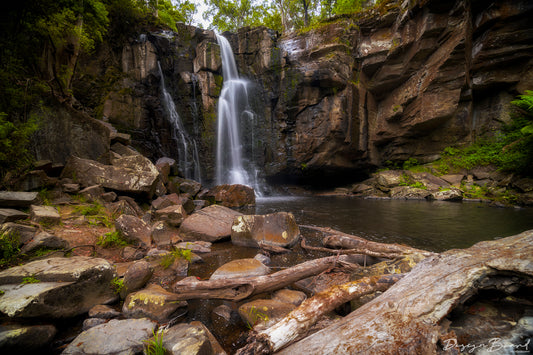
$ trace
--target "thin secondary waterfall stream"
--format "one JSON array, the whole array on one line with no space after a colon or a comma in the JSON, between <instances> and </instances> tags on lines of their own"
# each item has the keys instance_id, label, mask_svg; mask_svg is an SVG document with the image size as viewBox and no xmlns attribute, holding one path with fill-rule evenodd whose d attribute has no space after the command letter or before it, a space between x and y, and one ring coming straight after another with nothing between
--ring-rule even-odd
<instances>
[{"instance_id":1,"label":"thin secondary waterfall stream","mask_svg":"<svg viewBox=\"0 0 533 355\"><path fill-rule=\"evenodd\" d=\"M217 34L217 40L221 50L223 78L223 84L218 104L216 166L216 184L243 184L254 188L256 195L261 196L261 189L257 179L257 172L252 157L244 156L241 126L242 120L254 121L255 115L249 103L248 87L248 81L239 77L233 53L227 38Z\"/></svg>"},{"instance_id":2,"label":"thin secondary waterfall stream","mask_svg":"<svg viewBox=\"0 0 533 355\"><path fill-rule=\"evenodd\" d=\"M158 69L159 69L162 97L162 101L166 110L169 121L172 126L172 138L176 143L178 150L178 166L185 178L201 181L201 175L199 157L196 141L189 136L177 111L172 97L168 91L165 84L163 72L160 64L158 61Z\"/></svg>"}]
</instances>

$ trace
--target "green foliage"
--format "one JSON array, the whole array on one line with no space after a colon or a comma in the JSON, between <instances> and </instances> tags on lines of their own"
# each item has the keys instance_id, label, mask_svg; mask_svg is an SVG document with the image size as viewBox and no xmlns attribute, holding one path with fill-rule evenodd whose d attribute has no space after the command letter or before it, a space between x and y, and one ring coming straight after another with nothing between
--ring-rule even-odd
<instances>
[{"instance_id":1,"label":"green foliage","mask_svg":"<svg viewBox=\"0 0 533 355\"><path fill-rule=\"evenodd\" d=\"M113 223L110 218L109 214L103 205L97 201L95 201L90 204L79 205L74 208L76 212L82 215L87 217L89 224L94 226L103 225L107 227L112 227ZM80 201L85 200L80 195Z\"/></svg>"},{"instance_id":2,"label":"green foliage","mask_svg":"<svg viewBox=\"0 0 533 355\"><path fill-rule=\"evenodd\" d=\"M269 318L267 314L261 312L254 306L252 306L249 311L248 314L249 319L250 317L250 321L247 320L247 324L246 324L249 329L253 329L253 328L260 320L265 321L265 322L269 320ZM266 308L265 311L267 310Z\"/></svg>"},{"instance_id":3,"label":"green foliage","mask_svg":"<svg viewBox=\"0 0 533 355\"><path fill-rule=\"evenodd\" d=\"M157 335L155 331L154 330L153 333L153 337L150 339L144 341L145 343L145 353L148 355L164 355L166 354L166 350L163 345L163 332L158 332Z\"/></svg>"},{"instance_id":4,"label":"green foliage","mask_svg":"<svg viewBox=\"0 0 533 355\"><path fill-rule=\"evenodd\" d=\"M8 114L0 111L0 176L4 176L9 171L16 173L29 166L32 156L28 148L33 134L39 128L38 120L33 118L25 122L17 120L12 120L8 118Z\"/></svg>"},{"instance_id":5,"label":"green foliage","mask_svg":"<svg viewBox=\"0 0 533 355\"><path fill-rule=\"evenodd\" d=\"M98 240L96 244L104 248L117 247L125 246L129 244L126 240L123 239L123 238L118 231L112 231L114 232L110 232L106 233L98 238Z\"/></svg>"},{"instance_id":6,"label":"green foliage","mask_svg":"<svg viewBox=\"0 0 533 355\"><path fill-rule=\"evenodd\" d=\"M111 280L111 286L113 290L116 294L120 294L124 288L124 279L116 277Z\"/></svg>"},{"instance_id":7,"label":"green foliage","mask_svg":"<svg viewBox=\"0 0 533 355\"><path fill-rule=\"evenodd\" d=\"M180 258L185 260L189 262L191 262L192 258L192 250L188 249L175 248L169 253L164 255L160 262L160 264L165 270L173 264L175 260Z\"/></svg>"},{"instance_id":8,"label":"green foliage","mask_svg":"<svg viewBox=\"0 0 533 355\"><path fill-rule=\"evenodd\" d=\"M419 163L417 159L415 158L409 158L409 159L403 162L403 166L402 166L404 170L409 170L414 167L419 165Z\"/></svg>"},{"instance_id":9,"label":"green foliage","mask_svg":"<svg viewBox=\"0 0 533 355\"><path fill-rule=\"evenodd\" d=\"M5 233L0 236L0 266L4 265L9 264L14 261L14 260L20 251L19 244L20 237L18 233Z\"/></svg>"},{"instance_id":10,"label":"green foliage","mask_svg":"<svg viewBox=\"0 0 533 355\"><path fill-rule=\"evenodd\" d=\"M428 188L420 181L415 181L410 175L406 174L402 174L400 178L399 186L408 186L413 188L426 189Z\"/></svg>"},{"instance_id":11,"label":"green foliage","mask_svg":"<svg viewBox=\"0 0 533 355\"><path fill-rule=\"evenodd\" d=\"M25 284L36 283L42 282L33 276L23 277L21 284Z\"/></svg>"}]
</instances>

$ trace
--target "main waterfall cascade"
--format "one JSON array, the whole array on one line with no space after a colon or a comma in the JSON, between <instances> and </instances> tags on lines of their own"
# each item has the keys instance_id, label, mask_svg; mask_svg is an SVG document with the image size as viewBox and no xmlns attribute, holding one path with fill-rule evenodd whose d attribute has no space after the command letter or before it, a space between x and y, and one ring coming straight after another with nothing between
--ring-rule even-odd
<instances>
[{"instance_id":1,"label":"main waterfall cascade","mask_svg":"<svg viewBox=\"0 0 533 355\"><path fill-rule=\"evenodd\" d=\"M161 82L162 101L168 116L169 121L172 126L172 138L176 143L178 150L178 166L185 178L189 179L193 179L200 182L201 178L200 163L197 145L195 140L189 136L177 111L173 100L169 92L167 91L160 63L158 61L158 66Z\"/></svg>"},{"instance_id":2,"label":"main waterfall cascade","mask_svg":"<svg viewBox=\"0 0 533 355\"><path fill-rule=\"evenodd\" d=\"M216 184L241 184L253 187L257 196L262 196L262 190L258 180L258 170L253 161L254 123L256 116L249 103L248 86L249 82L239 77L232 49L227 39L220 35L216 34L221 53L223 77L223 83L218 103L217 122L216 176ZM251 154L245 154L243 147L242 134L241 130L244 125L251 126Z\"/></svg>"}]
</instances>

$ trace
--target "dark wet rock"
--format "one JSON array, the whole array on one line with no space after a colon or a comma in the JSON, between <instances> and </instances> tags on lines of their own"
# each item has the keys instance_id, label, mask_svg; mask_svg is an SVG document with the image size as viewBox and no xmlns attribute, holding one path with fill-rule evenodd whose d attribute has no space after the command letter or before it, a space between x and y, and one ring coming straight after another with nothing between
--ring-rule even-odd
<instances>
[{"instance_id":1,"label":"dark wet rock","mask_svg":"<svg viewBox=\"0 0 533 355\"><path fill-rule=\"evenodd\" d=\"M141 319L112 320L104 324L98 325L83 332L75 338L63 352L64 355L73 354L90 354L94 355L115 354L141 354L144 346L144 341L151 337L156 328L156 323L145 318Z\"/></svg>"},{"instance_id":2,"label":"dark wet rock","mask_svg":"<svg viewBox=\"0 0 533 355\"><path fill-rule=\"evenodd\" d=\"M173 192L172 194L161 196L156 199L152 202L152 209L159 210L164 209L168 207L181 205L187 213L193 213L195 206L193 201L189 199L189 195L185 194L179 195Z\"/></svg>"},{"instance_id":3,"label":"dark wet rock","mask_svg":"<svg viewBox=\"0 0 533 355\"><path fill-rule=\"evenodd\" d=\"M272 295L272 299L275 300L286 303L289 303L298 306L307 298L306 294L303 292L294 290L286 289L282 289L277 291Z\"/></svg>"},{"instance_id":4,"label":"dark wet rock","mask_svg":"<svg viewBox=\"0 0 533 355\"><path fill-rule=\"evenodd\" d=\"M0 191L0 207L16 207L14 208L28 207L33 204L37 204L38 200L38 192L6 191Z\"/></svg>"},{"instance_id":5,"label":"dark wet rock","mask_svg":"<svg viewBox=\"0 0 533 355\"><path fill-rule=\"evenodd\" d=\"M113 308L109 306L105 305L97 305L93 307L88 311L88 316L92 318L110 319L113 318L117 317L121 314Z\"/></svg>"},{"instance_id":6,"label":"dark wet rock","mask_svg":"<svg viewBox=\"0 0 533 355\"><path fill-rule=\"evenodd\" d=\"M53 325L32 325L28 326L18 325L0 325L0 351L4 354L10 354L33 353L41 352L49 346L53 339L57 331Z\"/></svg>"},{"instance_id":7,"label":"dark wet rock","mask_svg":"<svg viewBox=\"0 0 533 355\"><path fill-rule=\"evenodd\" d=\"M154 218L164 222L171 226L178 227L180 226L187 216L187 212L185 210L182 205L174 205L154 211Z\"/></svg>"},{"instance_id":8,"label":"dark wet rock","mask_svg":"<svg viewBox=\"0 0 533 355\"><path fill-rule=\"evenodd\" d=\"M13 209L2 208L1 210L0 208L0 223L12 222L20 220L25 219L29 216L25 213L24 212Z\"/></svg>"},{"instance_id":9,"label":"dark wet rock","mask_svg":"<svg viewBox=\"0 0 533 355\"><path fill-rule=\"evenodd\" d=\"M68 258L51 258L35 261L21 266L17 266L0 272L0 290L5 292L0 298L0 311L11 317L51 317L55 318L70 317L87 312L92 307L97 304L104 304L117 298L110 286L115 274L114 267L104 259L77 256ZM22 284L24 278L32 278L40 282Z\"/></svg>"},{"instance_id":10,"label":"dark wet rock","mask_svg":"<svg viewBox=\"0 0 533 355\"><path fill-rule=\"evenodd\" d=\"M430 197L430 199L442 201L460 201L463 199L463 195L462 191L456 188L449 188L451 189L446 189L432 193Z\"/></svg>"},{"instance_id":11,"label":"dark wet rock","mask_svg":"<svg viewBox=\"0 0 533 355\"><path fill-rule=\"evenodd\" d=\"M174 227L170 226L164 221L158 221L153 224L151 230L151 236L153 241L158 248L172 245L181 241L181 237L179 236L178 229Z\"/></svg>"},{"instance_id":12,"label":"dark wet rock","mask_svg":"<svg viewBox=\"0 0 533 355\"><path fill-rule=\"evenodd\" d=\"M254 260L255 259L259 261L263 264L265 265L269 265L271 263L271 259L267 256L263 254L258 254L254 256Z\"/></svg>"},{"instance_id":13,"label":"dark wet rock","mask_svg":"<svg viewBox=\"0 0 533 355\"><path fill-rule=\"evenodd\" d=\"M17 181L13 186L15 189L23 191L31 191L47 189L53 188L58 182L58 179L53 177L49 177L44 171L40 170L34 170L26 173L17 179Z\"/></svg>"},{"instance_id":14,"label":"dark wet rock","mask_svg":"<svg viewBox=\"0 0 533 355\"><path fill-rule=\"evenodd\" d=\"M279 212L277 213L262 215L249 215L237 216L234 220L231 232L231 239L233 244L250 247L258 247L263 244L282 247L289 247L294 245L298 240L300 236L299 228L292 214L285 212Z\"/></svg>"},{"instance_id":15,"label":"dark wet rock","mask_svg":"<svg viewBox=\"0 0 533 355\"><path fill-rule=\"evenodd\" d=\"M52 249L61 249L68 248L69 245L67 241L63 239L51 234L47 232L41 232L36 235L29 243L25 244L21 250L22 253L29 253L33 251L41 248Z\"/></svg>"},{"instance_id":16,"label":"dark wet rock","mask_svg":"<svg viewBox=\"0 0 533 355\"><path fill-rule=\"evenodd\" d=\"M18 238L19 246L26 243L33 239L37 231L36 227L12 222L8 222L1 225L0 232L1 235L6 235L8 234L17 238Z\"/></svg>"},{"instance_id":17,"label":"dark wet rock","mask_svg":"<svg viewBox=\"0 0 533 355\"><path fill-rule=\"evenodd\" d=\"M143 211L137 206L133 206L129 201L124 200L120 200L120 197L118 202L109 203L106 205L109 211L114 215L129 215L137 217L141 217L144 213L138 214Z\"/></svg>"},{"instance_id":18,"label":"dark wet rock","mask_svg":"<svg viewBox=\"0 0 533 355\"><path fill-rule=\"evenodd\" d=\"M432 191L437 190L440 188L445 188L449 187L449 183L445 181L445 180L427 172L407 172L408 177L415 182L422 183L428 190Z\"/></svg>"},{"instance_id":19,"label":"dark wet rock","mask_svg":"<svg viewBox=\"0 0 533 355\"><path fill-rule=\"evenodd\" d=\"M526 193L533 192L533 179L529 178L522 178L512 182L513 186L520 190L522 192Z\"/></svg>"},{"instance_id":20,"label":"dark wet rock","mask_svg":"<svg viewBox=\"0 0 533 355\"><path fill-rule=\"evenodd\" d=\"M178 295L167 291L158 285L150 284L145 289L129 294L125 300L122 311L125 316L131 318L137 318L146 317L161 322L165 322L178 315L186 313L187 301L180 301Z\"/></svg>"},{"instance_id":21,"label":"dark wet rock","mask_svg":"<svg viewBox=\"0 0 533 355\"><path fill-rule=\"evenodd\" d=\"M124 298L127 294L138 290L145 286L150 279L153 273L153 268L147 261L141 260L135 262L129 266L124 275L123 282L123 291L121 291L121 297Z\"/></svg>"},{"instance_id":22,"label":"dark wet rock","mask_svg":"<svg viewBox=\"0 0 533 355\"><path fill-rule=\"evenodd\" d=\"M213 199L215 203L228 207L241 207L251 205L255 205L255 195L254 190L250 187L243 185L238 184L230 185L220 185L216 186L209 191L207 197Z\"/></svg>"},{"instance_id":23,"label":"dark wet rock","mask_svg":"<svg viewBox=\"0 0 533 355\"><path fill-rule=\"evenodd\" d=\"M116 153L121 156L129 156L140 155L140 153L132 148L119 142L115 142L110 148L112 152Z\"/></svg>"},{"instance_id":24,"label":"dark wet rock","mask_svg":"<svg viewBox=\"0 0 533 355\"><path fill-rule=\"evenodd\" d=\"M60 223L61 218L56 208L52 206L42 206L32 205L30 208L30 218L33 222L47 224L51 225Z\"/></svg>"},{"instance_id":25,"label":"dark wet rock","mask_svg":"<svg viewBox=\"0 0 533 355\"><path fill-rule=\"evenodd\" d=\"M179 192L183 193L187 193L191 196L196 196L200 191L202 187L201 183L198 182L193 180L181 178L179 177L175 177L171 179L171 181L175 186L178 190Z\"/></svg>"},{"instance_id":26,"label":"dark wet rock","mask_svg":"<svg viewBox=\"0 0 533 355\"><path fill-rule=\"evenodd\" d=\"M296 306L290 303L281 302L277 300L267 299L258 299L241 305L238 310L240 316L245 323L250 327L254 328L254 330L260 330L265 329L277 323L293 310Z\"/></svg>"},{"instance_id":27,"label":"dark wet rock","mask_svg":"<svg viewBox=\"0 0 533 355\"><path fill-rule=\"evenodd\" d=\"M236 216L242 215L242 214L224 206L216 205L212 205L198 211L187 217L180 226L180 234L184 241L204 241L213 242L230 237L231 233L231 227Z\"/></svg>"},{"instance_id":28,"label":"dark wet rock","mask_svg":"<svg viewBox=\"0 0 533 355\"><path fill-rule=\"evenodd\" d=\"M142 220L134 216L124 214L115 219L115 227L127 241L145 246L151 246L151 230L149 226Z\"/></svg>"},{"instance_id":29,"label":"dark wet rock","mask_svg":"<svg viewBox=\"0 0 533 355\"><path fill-rule=\"evenodd\" d=\"M221 266L213 272L209 280L225 279L245 277L249 277L266 275L270 273L270 268L266 266L256 259L249 258L247 259L239 259L231 261Z\"/></svg>"}]
</instances>

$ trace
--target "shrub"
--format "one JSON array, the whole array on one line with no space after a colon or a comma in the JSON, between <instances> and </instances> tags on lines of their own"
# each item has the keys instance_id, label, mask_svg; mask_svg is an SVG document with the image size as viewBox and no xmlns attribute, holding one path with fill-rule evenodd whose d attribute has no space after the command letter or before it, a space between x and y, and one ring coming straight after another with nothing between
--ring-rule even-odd
<instances>
[{"instance_id":1,"label":"shrub","mask_svg":"<svg viewBox=\"0 0 533 355\"><path fill-rule=\"evenodd\" d=\"M123 238L118 231L112 231L114 232L110 232L103 234L105 235L100 236L96 244L104 248L115 247L125 246L129 244L126 240L123 239Z\"/></svg>"},{"instance_id":2,"label":"shrub","mask_svg":"<svg viewBox=\"0 0 533 355\"><path fill-rule=\"evenodd\" d=\"M192 258L192 251L189 249L182 249L176 248L169 253L163 256L162 261L161 259L160 265L165 269L169 267L173 264L176 259L181 258L186 260L190 262Z\"/></svg>"},{"instance_id":3,"label":"shrub","mask_svg":"<svg viewBox=\"0 0 533 355\"><path fill-rule=\"evenodd\" d=\"M19 244L19 237L18 233L5 233L0 236L0 266L11 263L16 257L20 251Z\"/></svg>"}]
</instances>

